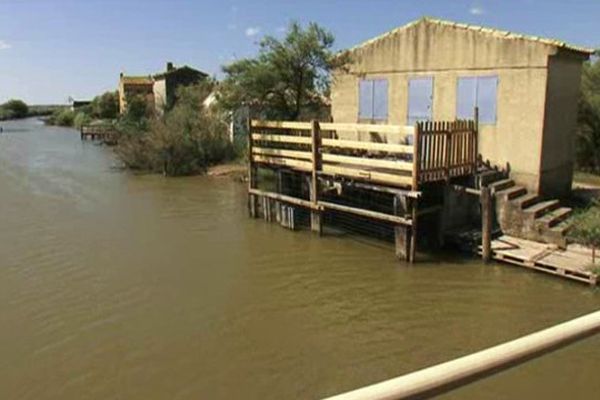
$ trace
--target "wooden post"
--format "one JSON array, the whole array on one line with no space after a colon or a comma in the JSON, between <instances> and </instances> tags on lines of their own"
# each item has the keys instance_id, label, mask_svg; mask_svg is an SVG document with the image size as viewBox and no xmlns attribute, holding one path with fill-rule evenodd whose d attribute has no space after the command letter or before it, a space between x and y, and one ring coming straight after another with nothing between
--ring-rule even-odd
<instances>
[{"instance_id":1,"label":"wooden post","mask_svg":"<svg viewBox=\"0 0 600 400\"><path fill-rule=\"evenodd\" d=\"M311 129L311 146L312 154L311 159L312 163L310 185L310 201L317 206L319 194L318 173L321 169L321 157L320 148L321 140L320 127L318 121L314 120L313 119ZM311 230L320 234L322 234L322 220L321 212L313 209L311 212Z\"/></svg>"},{"instance_id":2,"label":"wooden post","mask_svg":"<svg viewBox=\"0 0 600 400\"><path fill-rule=\"evenodd\" d=\"M405 225L398 225L394 227L395 235L395 249L396 257L404 261L409 261L410 245L409 228ZM394 198L394 215L398 216L405 213L406 209L405 204L406 197L398 195L397 194Z\"/></svg>"},{"instance_id":3,"label":"wooden post","mask_svg":"<svg viewBox=\"0 0 600 400\"><path fill-rule=\"evenodd\" d=\"M417 230L418 208L418 200L415 198L411 200L412 205L411 232L410 239L410 243L409 262L413 264L416 260L417 242Z\"/></svg>"},{"instance_id":4,"label":"wooden post","mask_svg":"<svg viewBox=\"0 0 600 400\"><path fill-rule=\"evenodd\" d=\"M450 168L452 151L454 150L452 146L452 132L454 123L449 123L445 135L446 144L445 149L446 150L445 155L445 162L444 171L446 183L450 182Z\"/></svg>"},{"instance_id":5,"label":"wooden post","mask_svg":"<svg viewBox=\"0 0 600 400\"><path fill-rule=\"evenodd\" d=\"M253 149L252 130L252 125L250 115L248 117L247 124L248 144L247 142L248 160L248 189L256 189L256 167L254 166L252 154ZM249 209L249 215L253 218L257 218L257 196L249 193L248 203Z\"/></svg>"},{"instance_id":6,"label":"wooden post","mask_svg":"<svg viewBox=\"0 0 600 400\"><path fill-rule=\"evenodd\" d=\"M413 155L413 176L412 191L418 191L419 184L420 164L421 157L420 152L420 134L422 122L417 122L415 126L413 141L414 154Z\"/></svg>"},{"instance_id":7,"label":"wooden post","mask_svg":"<svg viewBox=\"0 0 600 400\"><path fill-rule=\"evenodd\" d=\"M474 115L474 145L473 164L474 162L473 169L473 174L477 173L478 151L478 147L479 125L479 108L475 106Z\"/></svg>"},{"instance_id":8,"label":"wooden post","mask_svg":"<svg viewBox=\"0 0 600 400\"><path fill-rule=\"evenodd\" d=\"M487 263L491 260L491 242L493 217L493 209L491 189L487 186L481 188L481 204L482 226L482 260Z\"/></svg>"},{"instance_id":9,"label":"wooden post","mask_svg":"<svg viewBox=\"0 0 600 400\"><path fill-rule=\"evenodd\" d=\"M418 191L420 182L421 144L421 131L423 123L418 121L415 126L414 138L413 173L412 191ZM410 245L408 259L409 263L414 263L416 258L417 238L417 199L415 198L411 200L412 213L411 224Z\"/></svg>"}]
</instances>

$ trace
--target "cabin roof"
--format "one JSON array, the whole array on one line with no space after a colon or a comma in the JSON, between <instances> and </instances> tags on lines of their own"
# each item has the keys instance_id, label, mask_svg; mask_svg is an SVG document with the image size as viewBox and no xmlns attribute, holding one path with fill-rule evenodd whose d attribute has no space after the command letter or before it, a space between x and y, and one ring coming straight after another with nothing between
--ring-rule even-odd
<instances>
[{"instance_id":1,"label":"cabin roof","mask_svg":"<svg viewBox=\"0 0 600 400\"><path fill-rule=\"evenodd\" d=\"M588 56L594 53L594 49L587 48L569 44L563 41L536 36L520 34L498 29L480 26L461 23L428 17L424 17L397 28L362 43L347 50L349 53L366 47L397 33L404 31L417 25L422 23L434 25L446 26L458 29L469 30L502 39L515 40L523 40L530 41L572 51L583 54Z\"/></svg>"},{"instance_id":2,"label":"cabin roof","mask_svg":"<svg viewBox=\"0 0 600 400\"><path fill-rule=\"evenodd\" d=\"M174 68L168 71L163 72L155 75L154 76L155 79L160 79L164 78L169 75L177 73L183 71L189 71L197 73L207 78L208 74L202 71L193 68L186 65L182 65L184 66Z\"/></svg>"}]
</instances>

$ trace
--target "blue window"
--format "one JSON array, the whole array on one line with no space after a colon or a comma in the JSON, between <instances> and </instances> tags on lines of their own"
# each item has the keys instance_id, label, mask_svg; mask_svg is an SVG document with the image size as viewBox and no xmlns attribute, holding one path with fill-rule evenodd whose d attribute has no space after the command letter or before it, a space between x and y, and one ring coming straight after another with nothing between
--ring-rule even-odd
<instances>
[{"instance_id":1,"label":"blue window","mask_svg":"<svg viewBox=\"0 0 600 400\"><path fill-rule=\"evenodd\" d=\"M408 97L408 117L407 119L408 125L413 125L417 122L422 121L430 121L432 118L433 94L433 77L425 77L423 78L414 78L409 80Z\"/></svg>"},{"instance_id":2,"label":"blue window","mask_svg":"<svg viewBox=\"0 0 600 400\"><path fill-rule=\"evenodd\" d=\"M473 119L475 107L479 107L479 122L485 124L495 124L497 117L497 98L498 76L482 76L480 77L464 77L458 79L456 115L457 119Z\"/></svg>"},{"instance_id":3,"label":"blue window","mask_svg":"<svg viewBox=\"0 0 600 400\"><path fill-rule=\"evenodd\" d=\"M388 83L387 79L371 79L367 80L361 80L359 83L359 119L382 120L386 120L388 117Z\"/></svg>"}]
</instances>

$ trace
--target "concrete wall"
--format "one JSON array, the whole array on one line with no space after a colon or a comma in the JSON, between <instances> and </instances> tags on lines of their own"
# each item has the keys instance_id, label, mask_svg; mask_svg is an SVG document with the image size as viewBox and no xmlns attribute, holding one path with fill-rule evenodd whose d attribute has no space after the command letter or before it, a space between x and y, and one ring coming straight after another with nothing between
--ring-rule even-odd
<instances>
[{"instance_id":1,"label":"concrete wall","mask_svg":"<svg viewBox=\"0 0 600 400\"><path fill-rule=\"evenodd\" d=\"M332 90L332 114L335 122L358 122L358 87L360 78L386 77L389 83L388 104L389 118L384 123L405 125L407 121L408 105L408 82L411 77L431 75L434 79L433 119L438 120L452 120L456 118L456 102L457 80L460 76L495 75L499 78L497 105L497 121L495 125L484 125L480 127L479 147L480 153L494 164L504 167L508 164L514 179L532 190L538 190L542 150L542 136L544 124L548 56L555 51L554 47L543 43L521 39L506 39L490 34L421 20L409 27L391 33L351 51L352 62L349 73L339 73L335 75Z\"/></svg>"},{"instance_id":2,"label":"concrete wall","mask_svg":"<svg viewBox=\"0 0 600 400\"><path fill-rule=\"evenodd\" d=\"M575 137L577 125L577 111L582 64L582 57L560 52L549 59L547 89L541 166L540 189L543 194L550 196L564 196L570 192L572 182L575 154Z\"/></svg>"},{"instance_id":3,"label":"concrete wall","mask_svg":"<svg viewBox=\"0 0 600 400\"><path fill-rule=\"evenodd\" d=\"M168 103L166 79L159 79L154 82L153 89L154 98L156 111L160 114L164 113Z\"/></svg>"}]
</instances>

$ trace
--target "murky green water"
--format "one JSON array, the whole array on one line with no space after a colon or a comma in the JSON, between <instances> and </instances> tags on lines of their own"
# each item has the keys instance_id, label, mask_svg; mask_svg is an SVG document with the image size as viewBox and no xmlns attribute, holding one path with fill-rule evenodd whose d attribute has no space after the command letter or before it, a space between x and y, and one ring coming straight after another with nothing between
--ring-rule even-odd
<instances>
[{"instance_id":1,"label":"murky green water","mask_svg":"<svg viewBox=\"0 0 600 400\"><path fill-rule=\"evenodd\" d=\"M319 398L402 374L502 342L600 308L600 291L506 266L486 266L464 259L407 267L397 263L389 246L333 236L318 238L307 232L293 232L246 217L244 186L223 178L166 179L154 176L134 176L111 169L114 161L109 150L90 143L81 143L75 130L42 127L34 121L4 124L5 132L0 135L0 399L270 399ZM449 399L596 399L600 391L600 336L444 396Z\"/></svg>"}]
</instances>

